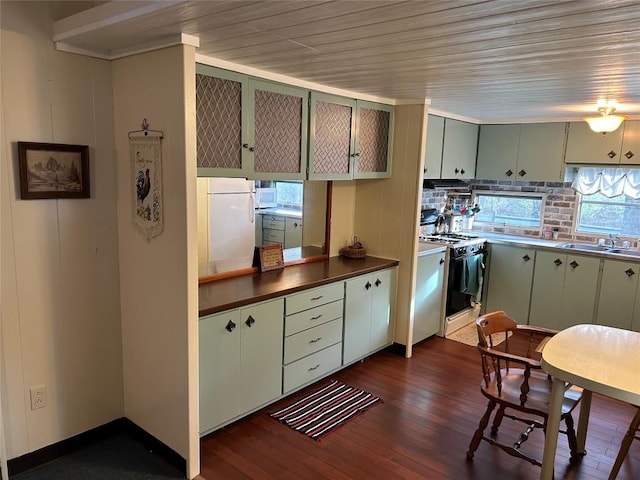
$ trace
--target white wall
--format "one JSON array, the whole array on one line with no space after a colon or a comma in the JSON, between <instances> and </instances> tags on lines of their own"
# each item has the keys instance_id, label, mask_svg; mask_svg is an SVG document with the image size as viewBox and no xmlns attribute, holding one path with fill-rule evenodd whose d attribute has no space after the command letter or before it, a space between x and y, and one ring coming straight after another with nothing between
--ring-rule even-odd
<instances>
[{"instance_id":1,"label":"white wall","mask_svg":"<svg viewBox=\"0 0 640 480\"><path fill-rule=\"evenodd\" d=\"M121 310L123 339L125 416L188 459L188 476L193 477L199 470L198 408L197 276L198 252L196 198L195 69L195 48L178 46L113 61L115 139L118 168L118 224L121 283ZM132 175L127 132L138 128L145 117L153 130L163 130L162 157L163 233L149 241L134 228L132 221Z\"/></svg>"},{"instance_id":2,"label":"white wall","mask_svg":"<svg viewBox=\"0 0 640 480\"><path fill-rule=\"evenodd\" d=\"M14 458L123 416L122 363L116 209L116 167L114 159L111 70L110 62L54 51L51 40L52 20L56 14L47 2L1 2L1 106L2 112L1 149L1 240L2 402L8 458ZM90 145L91 199L19 200L16 141L51 142ZM48 406L30 411L29 387L46 384Z\"/></svg>"}]
</instances>

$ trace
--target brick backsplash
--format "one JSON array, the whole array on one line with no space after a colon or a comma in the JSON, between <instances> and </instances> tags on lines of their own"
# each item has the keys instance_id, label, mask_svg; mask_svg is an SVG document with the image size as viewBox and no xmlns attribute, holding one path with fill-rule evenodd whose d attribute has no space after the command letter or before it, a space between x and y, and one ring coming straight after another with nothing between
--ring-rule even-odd
<instances>
[{"instance_id":1,"label":"brick backsplash","mask_svg":"<svg viewBox=\"0 0 640 480\"><path fill-rule=\"evenodd\" d=\"M467 190L422 189L422 208L434 208L442 210L450 196L456 203L471 201L470 194L472 190L479 190L501 192L531 192L547 194L542 228L540 230L521 227L499 226L482 226L474 224L473 230L494 233L499 233L540 238L545 229L558 229L558 240L587 242L594 243L603 235L577 234L573 233L573 227L576 203L576 193L571 187L571 182L535 182L513 181L479 180L471 180ZM638 239L630 239L633 247L638 249Z\"/></svg>"}]
</instances>

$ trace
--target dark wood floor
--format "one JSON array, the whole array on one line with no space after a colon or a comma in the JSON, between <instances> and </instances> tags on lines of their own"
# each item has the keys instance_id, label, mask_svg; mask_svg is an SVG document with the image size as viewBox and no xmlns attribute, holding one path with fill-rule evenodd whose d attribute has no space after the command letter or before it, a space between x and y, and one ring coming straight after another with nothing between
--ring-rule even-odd
<instances>
[{"instance_id":1,"label":"dark wood floor","mask_svg":"<svg viewBox=\"0 0 640 480\"><path fill-rule=\"evenodd\" d=\"M467 446L487 403L479 391L480 371L479 358L475 348L449 340L435 337L415 347L413 358L408 360L394 353L382 352L331 377L380 396L384 401L318 442L309 439L272 419L266 414L313 390L313 386L203 438L201 443L202 475L206 480L223 479L426 479L523 480L538 479L540 469L482 442L472 462L465 461ZM633 407L594 394L586 447L588 454L573 465L569 462L566 435L560 435L555 468L555 479L586 480L606 479L618 450L621 439L633 415ZM618 480L640 479L640 442L635 441L619 475ZM542 457L543 434L535 431L522 448ZM521 424L508 429L512 422L505 419L499 435L515 439L522 430Z\"/></svg>"}]
</instances>

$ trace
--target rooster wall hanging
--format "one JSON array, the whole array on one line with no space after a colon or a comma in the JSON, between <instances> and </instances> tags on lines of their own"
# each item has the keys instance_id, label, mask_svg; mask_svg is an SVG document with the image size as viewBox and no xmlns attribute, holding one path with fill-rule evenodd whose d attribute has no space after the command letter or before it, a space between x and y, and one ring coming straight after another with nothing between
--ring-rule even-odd
<instances>
[{"instance_id":1,"label":"rooster wall hanging","mask_svg":"<svg viewBox=\"0 0 640 480\"><path fill-rule=\"evenodd\" d=\"M133 221L136 228L144 234L148 240L162 233L163 227L162 196L161 141L164 134L160 131L149 130L149 125L145 117L140 130L129 132L129 139L130 155L132 166Z\"/></svg>"}]
</instances>

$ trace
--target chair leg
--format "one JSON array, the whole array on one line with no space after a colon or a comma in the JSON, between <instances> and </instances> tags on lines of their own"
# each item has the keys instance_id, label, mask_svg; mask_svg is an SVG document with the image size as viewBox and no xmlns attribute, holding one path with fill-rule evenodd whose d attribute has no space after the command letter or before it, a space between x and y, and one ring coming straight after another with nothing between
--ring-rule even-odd
<instances>
[{"instance_id":1,"label":"chair leg","mask_svg":"<svg viewBox=\"0 0 640 480\"><path fill-rule=\"evenodd\" d=\"M505 411L505 406L501 405L495 415L491 430L491 434L494 436L497 435L498 431L499 428L503 419Z\"/></svg>"},{"instance_id":2,"label":"chair leg","mask_svg":"<svg viewBox=\"0 0 640 480\"><path fill-rule=\"evenodd\" d=\"M487 408L483 416L481 417L478 428L475 432L473 437L470 443L469 448L466 454L468 460L472 459L475 451L476 451L483 436L483 433L489 422L490 417L492 413L496 406L496 402L492 400L489 400Z\"/></svg>"},{"instance_id":3,"label":"chair leg","mask_svg":"<svg viewBox=\"0 0 640 480\"><path fill-rule=\"evenodd\" d=\"M638 408L636 413L632 420L628 430L623 438L620 449L611 472L609 476L609 480L615 480L625 458L636 433L640 425L640 408Z\"/></svg>"},{"instance_id":4,"label":"chair leg","mask_svg":"<svg viewBox=\"0 0 640 480\"><path fill-rule=\"evenodd\" d=\"M567 414L565 418L566 429L566 433L570 450L570 456L572 460L578 457L578 449L576 435L574 427L574 422L571 414Z\"/></svg>"}]
</instances>

